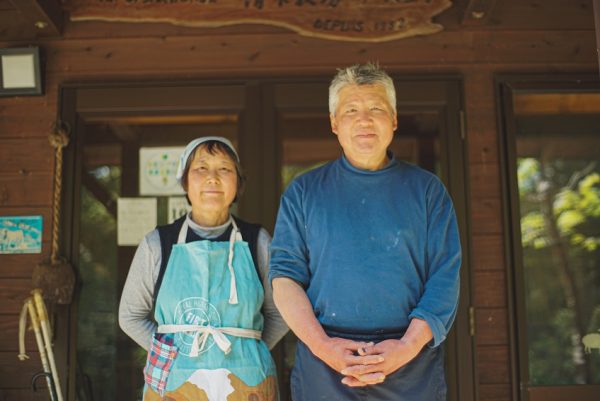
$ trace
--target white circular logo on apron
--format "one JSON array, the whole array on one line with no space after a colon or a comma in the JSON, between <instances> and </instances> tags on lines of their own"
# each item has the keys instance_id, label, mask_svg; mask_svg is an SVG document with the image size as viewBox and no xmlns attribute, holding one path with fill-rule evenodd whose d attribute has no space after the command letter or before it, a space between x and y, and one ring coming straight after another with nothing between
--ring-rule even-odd
<instances>
[{"instance_id":1,"label":"white circular logo on apron","mask_svg":"<svg viewBox=\"0 0 600 401\"><path fill-rule=\"evenodd\" d=\"M192 297L181 300L176 306L174 316L176 325L192 325L221 327L221 320L217 309L204 298L198 297ZM176 334L177 341L180 353L189 356L190 354L195 332L181 332ZM209 336L201 353L208 351L214 344L213 336Z\"/></svg>"}]
</instances>

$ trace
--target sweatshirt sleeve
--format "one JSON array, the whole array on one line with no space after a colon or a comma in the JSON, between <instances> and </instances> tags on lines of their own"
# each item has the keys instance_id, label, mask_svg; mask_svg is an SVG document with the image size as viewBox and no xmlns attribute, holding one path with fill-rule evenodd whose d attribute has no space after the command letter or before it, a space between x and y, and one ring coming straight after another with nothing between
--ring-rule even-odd
<instances>
[{"instance_id":1,"label":"sweatshirt sleeve","mask_svg":"<svg viewBox=\"0 0 600 401\"><path fill-rule=\"evenodd\" d=\"M438 179L434 177L427 193L427 212L426 281L423 294L415 309L410 313L409 318L420 318L427 322L433 334L433 340L429 346L436 347L444 341L456 315L460 284L461 246L456 217L451 199L443 185Z\"/></svg>"},{"instance_id":2,"label":"sweatshirt sleeve","mask_svg":"<svg viewBox=\"0 0 600 401\"><path fill-rule=\"evenodd\" d=\"M145 349L149 349L153 335L156 331L157 326L150 316L153 304L153 296L154 288L161 262L160 240L158 231L154 230L144 237L137 249L130 267L119 305L119 324L122 330L138 344Z\"/></svg>"},{"instance_id":3,"label":"sweatshirt sleeve","mask_svg":"<svg viewBox=\"0 0 600 401\"><path fill-rule=\"evenodd\" d=\"M262 307L262 311L264 318L264 326L262 338L271 350L283 337L289 330L286 324L275 305L273 298L272 289L269 283L269 248L271 241L271 237L265 229L260 229L257 240L257 262L264 290L264 302Z\"/></svg>"},{"instance_id":4,"label":"sweatshirt sleeve","mask_svg":"<svg viewBox=\"0 0 600 401\"><path fill-rule=\"evenodd\" d=\"M310 280L309 267L309 260L306 242L306 229L304 215L302 207L302 192L297 178L289 186L282 196L278 213L273 240L271 244L271 254L269 278L269 282L272 283L273 279L280 277L286 277L294 280L306 288Z\"/></svg>"}]
</instances>

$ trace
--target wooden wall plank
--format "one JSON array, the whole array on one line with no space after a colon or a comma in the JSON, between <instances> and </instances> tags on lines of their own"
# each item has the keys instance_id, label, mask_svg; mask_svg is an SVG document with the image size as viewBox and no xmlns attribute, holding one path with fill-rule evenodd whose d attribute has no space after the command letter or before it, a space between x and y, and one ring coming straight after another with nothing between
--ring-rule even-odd
<instances>
[{"instance_id":1,"label":"wooden wall plank","mask_svg":"<svg viewBox=\"0 0 600 401\"><path fill-rule=\"evenodd\" d=\"M496 198L473 198L471 202L472 233L476 235L479 234L502 234L502 203L500 199Z\"/></svg>"},{"instance_id":2,"label":"wooden wall plank","mask_svg":"<svg viewBox=\"0 0 600 401\"><path fill-rule=\"evenodd\" d=\"M505 345L509 343L508 332L508 325L507 318L508 310L505 308L477 308L476 313L476 340L478 345Z\"/></svg>"},{"instance_id":3,"label":"wooden wall plank","mask_svg":"<svg viewBox=\"0 0 600 401\"><path fill-rule=\"evenodd\" d=\"M482 384L479 388L479 396L478 401L511 401L512 395L510 384L506 383L507 384Z\"/></svg>"},{"instance_id":4,"label":"wooden wall plank","mask_svg":"<svg viewBox=\"0 0 600 401\"><path fill-rule=\"evenodd\" d=\"M516 30L539 29L569 29L569 27L584 26L589 26L593 25L593 17L592 2L588 0L546 0L542 1L532 0L503 0L497 2L493 15L492 24L489 25L489 29L505 29Z\"/></svg>"},{"instance_id":5,"label":"wooden wall plank","mask_svg":"<svg viewBox=\"0 0 600 401\"><path fill-rule=\"evenodd\" d=\"M0 331L3 336L3 341L0 342L0 354L3 352L11 352L17 355L19 351L18 332L19 334L19 315L3 315L0 321ZM27 354L32 358L35 357L39 358L38 354L33 355L34 352L38 351L34 333L32 330L27 330L25 336L25 342Z\"/></svg>"},{"instance_id":6,"label":"wooden wall plank","mask_svg":"<svg viewBox=\"0 0 600 401\"><path fill-rule=\"evenodd\" d=\"M11 278L31 278L35 266L41 261L49 259L51 248L50 238L46 238L46 241L42 242L42 253L38 254L0 254L0 279Z\"/></svg>"},{"instance_id":7,"label":"wooden wall plank","mask_svg":"<svg viewBox=\"0 0 600 401\"><path fill-rule=\"evenodd\" d=\"M503 384L510 383L509 368L509 351L508 346L483 346L478 348L477 360L480 383L491 384Z\"/></svg>"},{"instance_id":8,"label":"wooden wall plank","mask_svg":"<svg viewBox=\"0 0 600 401\"><path fill-rule=\"evenodd\" d=\"M49 133L50 133L54 122L54 117L49 118L48 116L38 115L34 113L28 116L17 116L6 113L0 112L0 138L31 138L40 137L47 138Z\"/></svg>"},{"instance_id":9,"label":"wooden wall plank","mask_svg":"<svg viewBox=\"0 0 600 401\"><path fill-rule=\"evenodd\" d=\"M0 160L3 160L0 164L0 173L19 174L27 174L33 172L50 172L54 170L54 151L47 138L32 138L28 139L4 139L0 140Z\"/></svg>"},{"instance_id":10,"label":"wooden wall plank","mask_svg":"<svg viewBox=\"0 0 600 401\"><path fill-rule=\"evenodd\" d=\"M30 358L23 361L19 360L16 352L0 352L0 377L2 377L2 382L5 383L2 387L5 389L19 389L30 388L32 376L36 373L42 371L40 357L38 352L32 352L28 353ZM40 380L40 387L43 383L43 380Z\"/></svg>"},{"instance_id":11,"label":"wooden wall plank","mask_svg":"<svg viewBox=\"0 0 600 401\"><path fill-rule=\"evenodd\" d=\"M502 236L497 234L491 235L474 235L473 239L472 260L472 264L474 271L485 270L498 270L503 271L506 269L503 250L504 240Z\"/></svg>"},{"instance_id":12,"label":"wooden wall plank","mask_svg":"<svg viewBox=\"0 0 600 401\"><path fill-rule=\"evenodd\" d=\"M469 168L469 177L471 193L472 198L492 198L501 199L501 180L498 163L488 163L482 164L470 163Z\"/></svg>"},{"instance_id":13,"label":"wooden wall plank","mask_svg":"<svg viewBox=\"0 0 600 401\"><path fill-rule=\"evenodd\" d=\"M504 271L476 271L474 274L474 291L473 304L477 307L502 308L507 308L506 277Z\"/></svg>"},{"instance_id":14,"label":"wooden wall plank","mask_svg":"<svg viewBox=\"0 0 600 401\"><path fill-rule=\"evenodd\" d=\"M9 138L32 137L43 137L47 138L53 123L56 118L56 101L32 102L25 102L18 100L11 101L12 98L0 98L0 139ZM54 93L42 98L48 100L50 96L57 97ZM33 114L31 110L37 111Z\"/></svg>"},{"instance_id":15,"label":"wooden wall plank","mask_svg":"<svg viewBox=\"0 0 600 401\"><path fill-rule=\"evenodd\" d=\"M34 172L27 174L0 174L0 206L47 206L52 204L53 190L53 174L50 172Z\"/></svg>"},{"instance_id":16,"label":"wooden wall plank","mask_svg":"<svg viewBox=\"0 0 600 401\"><path fill-rule=\"evenodd\" d=\"M37 392L33 392L29 386L27 388L19 389L0 389L0 399L3 401L46 401L50 398L46 389L42 388ZM40 383L40 387L42 387L42 383Z\"/></svg>"},{"instance_id":17,"label":"wooden wall plank","mask_svg":"<svg viewBox=\"0 0 600 401\"><path fill-rule=\"evenodd\" d=\"M32 283L30 278L5 278L0 281L0 314L4 315L8 314L12 316L8 317L9 321L13 316L19 314L25 299L30 296L30 292L32 289ZM7 318L2 316L1 321Z\"/></svg>"},{"instance_id":18,"label":"wooden wall plank","mask_svg":"<svg viewBox=\"0 0 600 401\"><path fill-rule=\"evenodd\" d=\"M470 164L497 164L499 159L498 144L495 127L488 130L491 134L485 134L469 135L468 140L468 152ZM477 115L479 111L475 110L469 109L468 113ZM474 131L469 130L469 134Z\"/></svg>"},{"instance_id":19,"label":"wooden wall plank","mask_svg":"<svg viewBox=\"0 0 600 401\"><path fill-rule=\"evenodd\" d=\"M128 38L124 39L102 38L69 41L47 40L43 45L54 57L50 58L47 65L47 72L73 72L100 75L134 73L140 75L162 72L171 76L176 72L220 71L271 72L292 69L299 71L314 69L316 56L320 59L319 68L329 71L333 68L363 60L378 60L384 65L440 65L494 63L523 63L536 64L543 68L547 63L565 62L590 64L597 62L595 55L595 39L592 31L574 30L562 32L533 31L529 32L444 32L434 35L378 44L345 43L301 37L294 34L266 35L233 35L222 38L208 37ZM412 55L401 60L396 57L399 53ZM335 58L326 56L335 53Z\"/></svg>"}]
</instances>

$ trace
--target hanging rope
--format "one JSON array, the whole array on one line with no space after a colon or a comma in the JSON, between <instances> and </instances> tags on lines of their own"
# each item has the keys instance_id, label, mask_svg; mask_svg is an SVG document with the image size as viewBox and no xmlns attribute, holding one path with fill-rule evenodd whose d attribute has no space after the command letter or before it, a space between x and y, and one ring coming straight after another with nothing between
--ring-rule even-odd
<instances>
[{"instance_id":1,"label":"hanging rope","mask_svg":"<svg viewBox=\"0 0 600 401\"><path fill-rule=\"evenodd\" d=\"M59 226L61 210L61 203L60 201L62 189L62 176L63 154L63 148L68 145L69 139L66 129L59 123L57 123L54 128L53 132L49 136L49 142L55 149L55 174L54 187L53 210L52 245L51 243L51 263L54 264L58 263L59 241Z\"/></svg>"},{"instance_id":2,"label":"hanging rope","mask_svg":"<svg viewBox=\"0 0 600 401\"><path fill-rule=\"evenodd\" d=\"M75 274L73 268L65 258L59 256L59 249L61 210L62 176L63 154L63 148L67 146L69 142L69 137L67 128L58 121L49 136L50 145L55 149L54 188L52 211L52 236L50 260L41 262L33 269L32 280L33 287L42 291L43 295L50 303L67 304L71 303L75 282Z\"/></svg>"}]
</instances>

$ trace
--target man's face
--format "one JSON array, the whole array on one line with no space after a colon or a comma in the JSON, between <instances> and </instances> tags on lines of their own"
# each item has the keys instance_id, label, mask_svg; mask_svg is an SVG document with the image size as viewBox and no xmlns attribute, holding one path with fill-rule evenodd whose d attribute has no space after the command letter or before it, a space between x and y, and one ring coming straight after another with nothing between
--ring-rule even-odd
<instances>
[{"instance_id":1,"label":"man's face","mask_svg":"<svg viewBox=\"0 0 600 401\"><path fill-rule=\"evenodd\" d=\"M383 85L375 85L348 85L342 88L339 94L339 101L334 115L330 113L330 118L332 130L337 136L347 158L354 165L362 167L369 167L369 163L382 163L386 158L386 151L393 138L393 133L397 127L396 113L388 101Z\"/></svg>"}]
</instances>

